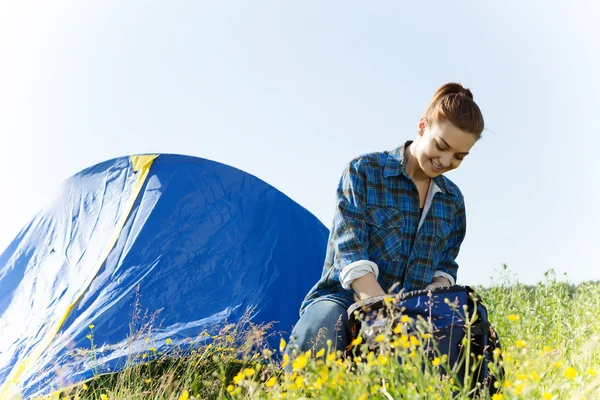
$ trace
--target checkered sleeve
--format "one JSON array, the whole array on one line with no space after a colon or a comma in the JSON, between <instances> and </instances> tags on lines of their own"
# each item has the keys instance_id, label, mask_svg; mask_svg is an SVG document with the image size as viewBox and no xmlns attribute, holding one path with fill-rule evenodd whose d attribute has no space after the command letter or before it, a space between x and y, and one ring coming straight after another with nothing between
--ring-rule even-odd
<instances>
[{"instance_id":1,"label":"checkered sleeve","mask_svg":"<svg viewBox=\"0 0 600 400\"><path fill-rule=\"evenodd\" d=\"M436 272L441 272L449 275L453 277L456 283L458 265L455 260L459 253L460 247L464 239L466 232L466 215L464 201L461 197L461 202L456 211L453 217L452 226L445 250L442 254L440 263L437 268Z\"/></svg>"},{"instance_id":2,"label":"checkered sleeve","mask_svg":"<svg viewBox=\"0 0 600 400\"><path fill-rule=\"evenodd\" d=\"M365 177L358 168L358 161L354 160L347 165L339 182L336 198L336 206L331 236L334 249L334 256L333 265L339 272L343 268L355 262L368 259L367 247L368 243L368 234L364 218L366 199L365 186Z\"/></svg>"}]
</instances>

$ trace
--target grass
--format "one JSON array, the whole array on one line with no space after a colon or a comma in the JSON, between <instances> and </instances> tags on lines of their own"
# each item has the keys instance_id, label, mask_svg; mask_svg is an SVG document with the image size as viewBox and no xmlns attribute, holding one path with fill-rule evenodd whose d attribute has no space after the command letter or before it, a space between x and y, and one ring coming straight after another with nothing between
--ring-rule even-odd
<instances>
[{"instance_id":1,"label":"grass","mask_svg":"<svg viewBox=\"0 0 600 400\"><path fill-rule=\"evenodd\" d=\"M364 352L345 358L324 348L298 355L292 360L281 356L280 349L269 349L264 339L270 328L253 326L246 321L242 325L224 327L211 344L198 349L195 353L176 359L160 357L149 363L135 365L117 374L100 376L85 384L52 396L76 399L303 399L308 398L331 399L465 399L473 396L468 387L463 387L453 372L439 374L445 363L443 355L431 361L425 354L424 345L429 338L426 331L413 338L391 331L377 338L379 352L370 352L364 343L356 343ZM600 284L586 283L574 286L557 279L553 272L548 272L544 281L534 286L527 286L510 277L506 268L503 277L491 288L475 288L489 310L491 323L499 334L503 346L502 354L496 354L494 365L505 369L505 378L501 385L501 393L488 398L495 400L512 399L600 399L600 319ZM282 367L288 363L292 363L293 373L284 373Z\"/></svg>"}]
</instances>

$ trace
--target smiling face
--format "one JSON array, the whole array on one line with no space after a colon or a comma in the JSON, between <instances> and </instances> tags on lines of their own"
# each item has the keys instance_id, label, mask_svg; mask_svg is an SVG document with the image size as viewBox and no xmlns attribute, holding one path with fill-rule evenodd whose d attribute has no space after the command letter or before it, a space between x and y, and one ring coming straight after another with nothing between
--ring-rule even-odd
<instances>
[{"instance_id":1,"label":"smiling face","mask_svg":"<svg viewBox=\"0 0 600 400\"><path fill-rule=\"evenodd\" d=\"M461 130L449 122L444 120L430 124L423 118L420 120L418 133L419 137L415 142L415 151L414 155L421 170L430 178L432 178L457 168L469 152L477 140L477 135L467 132Z\"/></svg>"}]
</instances>

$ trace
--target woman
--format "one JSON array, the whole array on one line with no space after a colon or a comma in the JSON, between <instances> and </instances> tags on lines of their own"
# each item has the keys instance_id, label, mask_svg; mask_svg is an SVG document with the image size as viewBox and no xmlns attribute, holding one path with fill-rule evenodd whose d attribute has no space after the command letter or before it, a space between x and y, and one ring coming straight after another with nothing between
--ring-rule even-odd
<instances>
[{"instance_id":1,"label":"woman","mask_svg":"<svg viewBox=\"0 0 600 400\"><path fill-rule=\"evenodd\" d=\"M337 204L321 278L307 295L301 307L301 317L292 332L287 350L297 349L303 351L325 347L326 340L331 340L333 349L343 349L348 345L347 310L355 301L405 291L455 285L458 265L455 261L465 235L466 223L464 200L459 188L442 174L458 167L480 137L484 127L484 120L470 90L457 83L447 83L437 90L418 124L417 138L394 150L363 155L352 160L344 171L337 190Z\"/></svg>"}]
</instances>

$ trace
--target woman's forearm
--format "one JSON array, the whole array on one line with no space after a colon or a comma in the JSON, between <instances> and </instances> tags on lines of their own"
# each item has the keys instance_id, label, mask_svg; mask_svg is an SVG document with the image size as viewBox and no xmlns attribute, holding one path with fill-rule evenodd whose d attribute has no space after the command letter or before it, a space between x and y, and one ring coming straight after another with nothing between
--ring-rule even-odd
<instances>
[{"instance_id":1,"label":"woman's forearm","mask_svg":"<svg viewBox=\"0 0 600 400\"><path fill-rule=\"evenodd\" d=\"M361 277L354 280L351 284L352 288L361 300L371 297L385 295L386 293L379 284L376 278L372 273L368 273Z\"/></svg>"}]
</instances>

